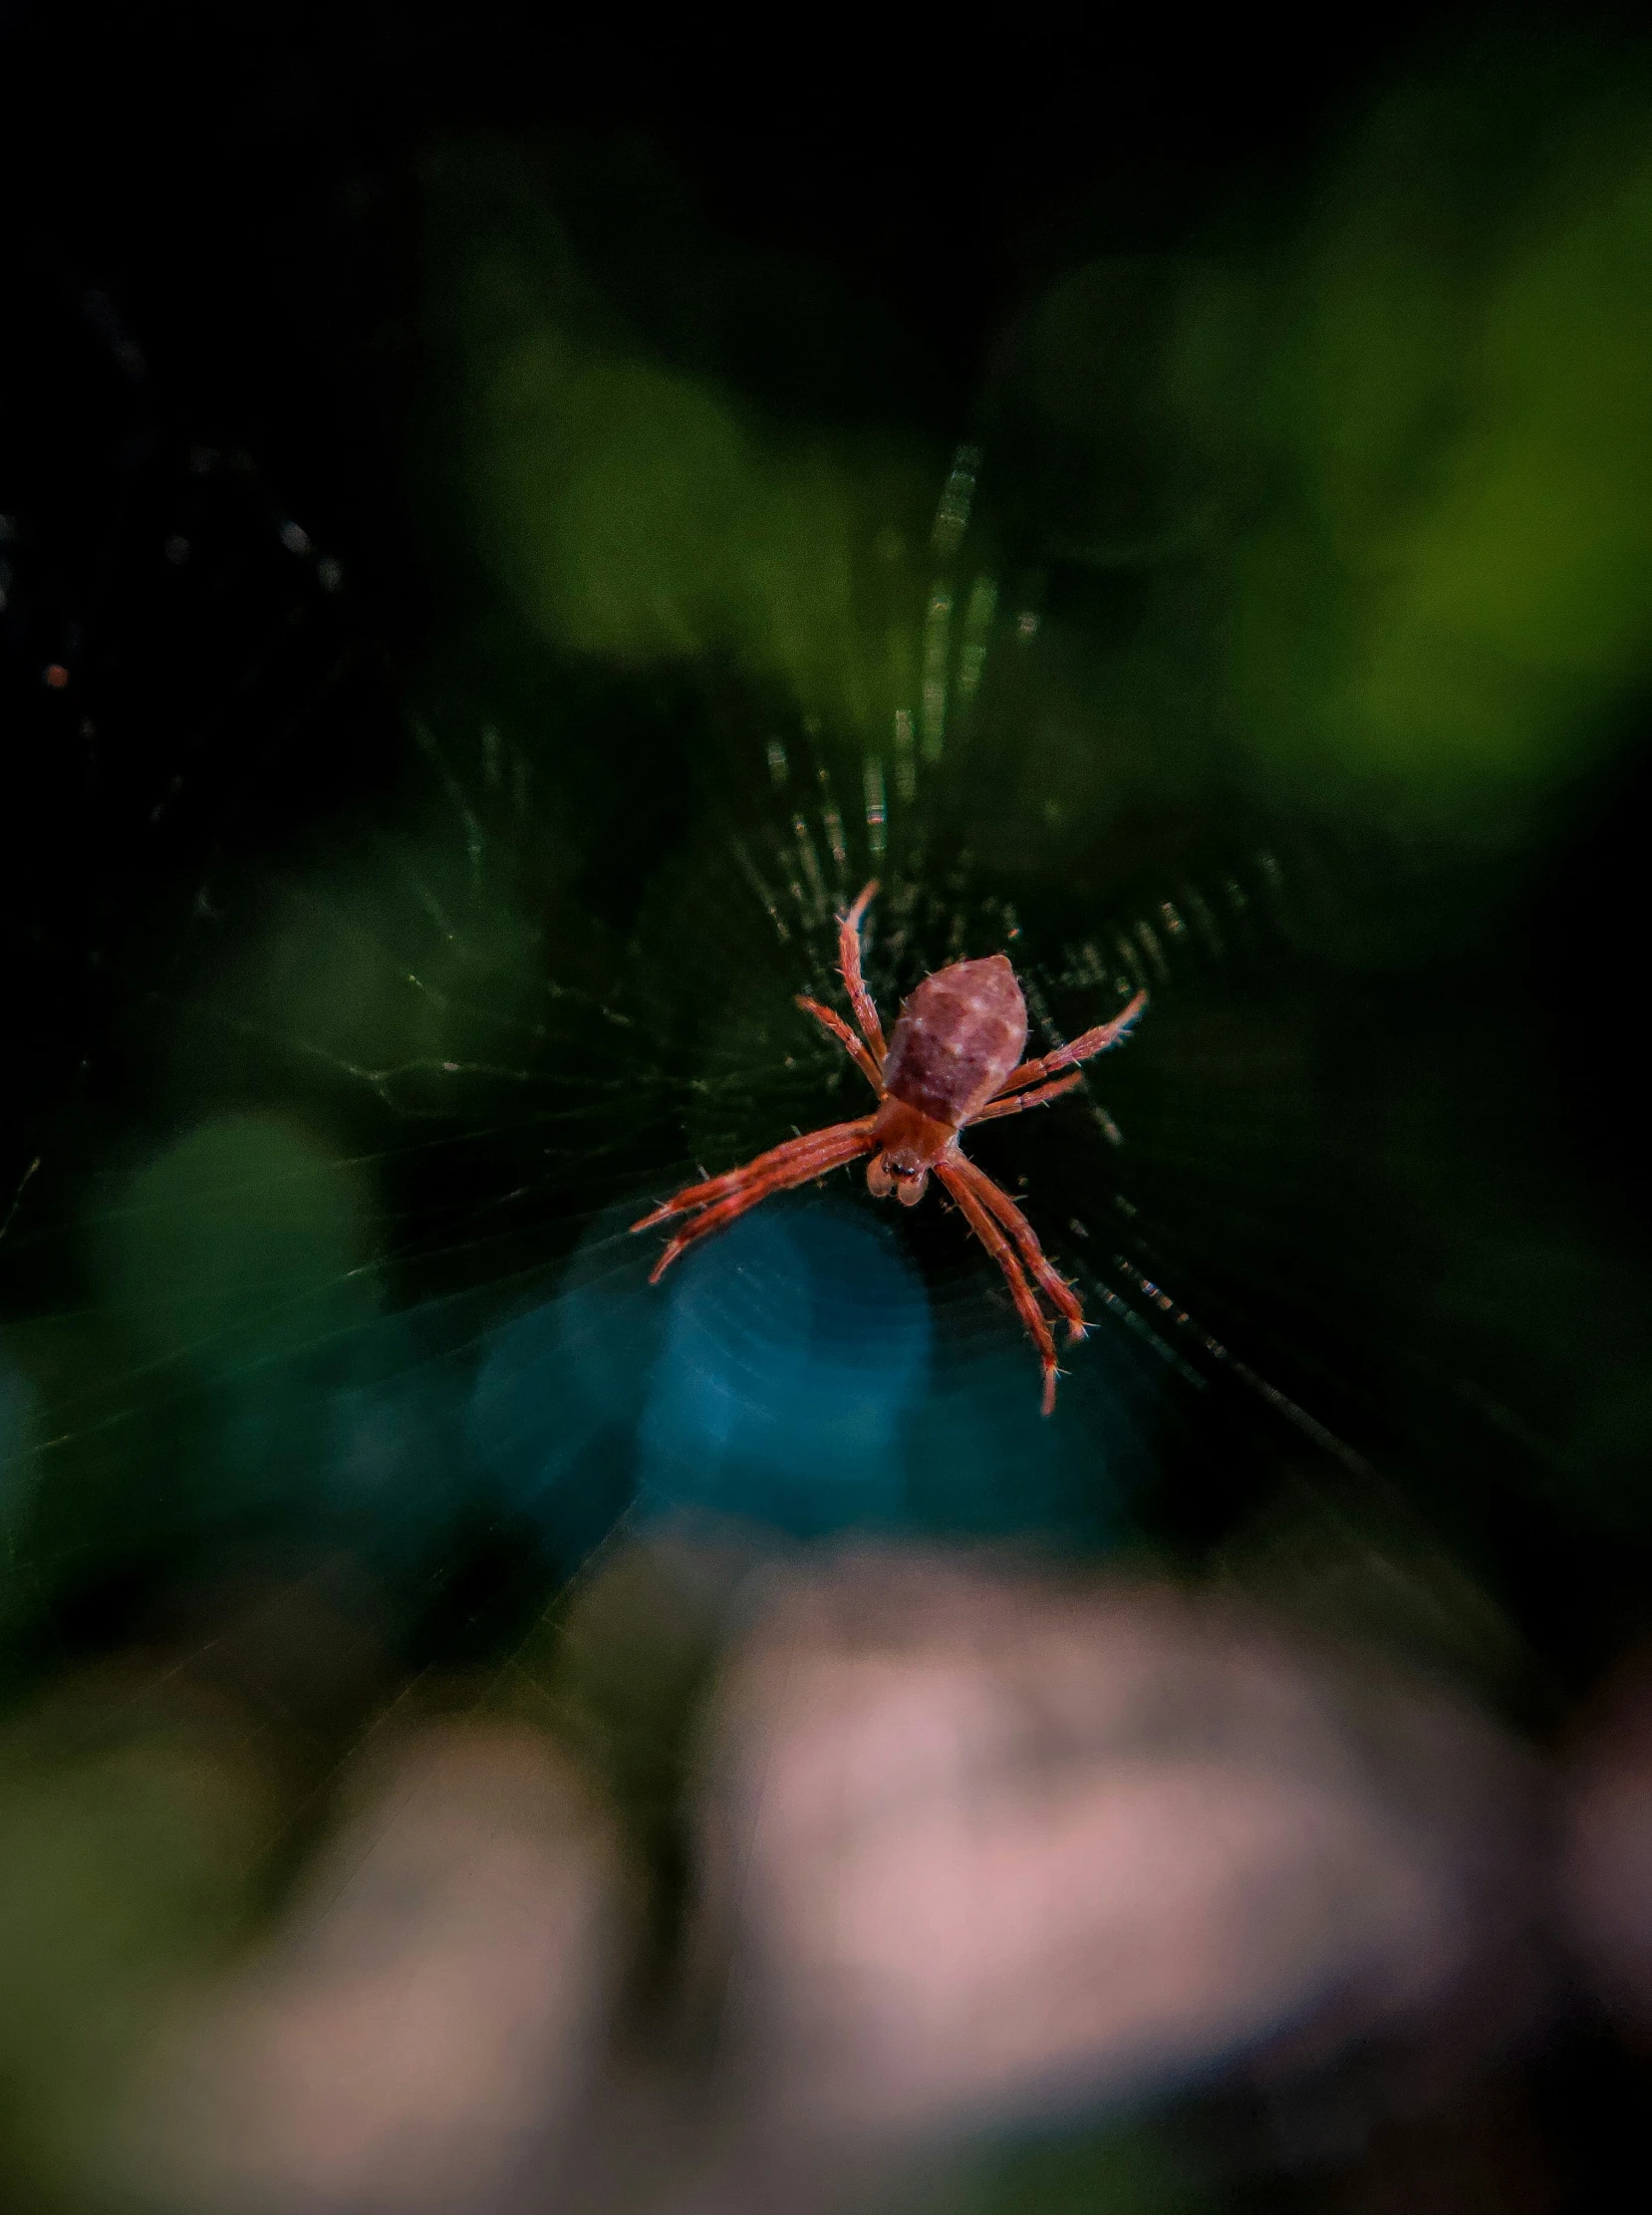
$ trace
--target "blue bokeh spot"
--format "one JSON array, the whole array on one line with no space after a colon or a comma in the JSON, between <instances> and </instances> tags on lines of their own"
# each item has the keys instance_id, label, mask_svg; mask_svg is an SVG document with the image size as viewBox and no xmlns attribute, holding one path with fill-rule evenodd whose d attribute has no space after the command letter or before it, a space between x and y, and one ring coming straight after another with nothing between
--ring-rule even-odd
<instances>
[{"instance_id":1,"label":"blue bokeh spot","mask_svg":"<svg viewBox=\"0 0 1652 2215\"><path fill-rule=\"evenodd\" d=\"M684 1259L667 1281L672 1301L663 1346L650 1380L640 1428L640 1510L645 1516L693 1509L754 1520L801 1536L850 1527L899 1525L906 1512L904 1423L930 1386L931 1321L929 1297L892 1225L816 1203L773 1208L740 1223Z\"/></svg>"}]
</instances>

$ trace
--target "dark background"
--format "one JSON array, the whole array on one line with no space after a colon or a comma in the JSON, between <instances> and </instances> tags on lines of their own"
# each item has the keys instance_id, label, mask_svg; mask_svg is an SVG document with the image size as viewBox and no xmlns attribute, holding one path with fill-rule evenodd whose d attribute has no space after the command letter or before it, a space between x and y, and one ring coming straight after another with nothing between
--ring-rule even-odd
<instances>
[{"instance_id":1,"label":"dark background","mask_svg":"<svg viewBox=\"0 0 1652 2215\"><path fill-rule=\"evenodd\" d=\"M395 787L413 672L444 653L478 691L511 681L485 668L490 584L461 549L419 455L431 369L418 167L433 146L480 133L540 147L588 237L625 240L627 182L653 162L681 180L696 232L757 266L807 270L888 336L885 349L758 341L717 367L755 399L831 421L897 423L946 451L976 427L1014 319L1054 273L1095 254L1168 254L1311 199L1317 163L1366 105L1409 74L1543 56L1547 27L1406 11L1298 32L1100 21L1082 58L1055 39L871 48L595 34L484 11L459 27L420 12L20 10L7 21L3 480L20 535L6 617L3 916L13 995L3 1190L21 1190L8 1302L16 1313L80 1296L72 1242L51 1236L81 1178L188 1119L186 1088L162 1068L146 993L187 969L206 882L326 843L327 828ZM1550 847L1475 944L1341 996L1348 1039L1395 1024L1398 1057L1457 1056L1446 1082L1482 1147L1571 1209L1581 1284L1600 1256L1637 1257L1644 1187L1633 1042L1620 1011L1644 932L1633 862L1641 773L1633 750L1559 810ZM1492 1439L1472 1409L1530 1371L1528 1344L1493 1335L1387 1439L1386 1470L1457 1531L1566 1679L1590 1673L1639 1616L1640 1540L1567 1511L1512 1415ZM1327 1340L1312 1301L1268 1311L1241 1232L1221 1230L1221 1172L1206 1193L1173 1176L1155 1192L1184 1236L1182 1277L1305 1381L1380 1446L1394 1363L1355 1254L1329 1257L1345 1306ZM701 709L649 697L654 765L646 787L576 761L565 793L589 828L582 897L624 935L651 874L682 835L683 755ZM1160 1534L1201 1548L1220 1538L1269 1478L1178 1468L1156 1510ZM693 362L694 308L651 294L645 269L629 304L666 358ZM1299 1207L1278 1250L1332 1240L1329 1189ZM1356 1156L1371 1071L1351 1051L1337 1080ZM1186 1450L1251 1469L1224 1414ZM1166 853L1209 847L1208 826L1170 826ZM163 549L186 528L197 547L182 581ZM1600 20L1582 43L1609 62L1619 35ZM407 1191L406 1208L458 1206L463 1195ZM309 543L301 562L280 537L297 517ZM314 551L336 558L347 585L330 590ZM1561 1336L1589 1333L1568 1291Z\"/></svg>"},{"instance_id":2,"label":"dark background","mask_svg":"<svg viewBox=\"0 0 1652 2215\"><path fill-rule=\"evenodd\" d=\"M1350 119L1406 74L1543 45L1549 25L1408 9L1300 25L1093 18L1072 50L1054 25L930 26L922 43L790 22L769 43L715 24L596 33L493 11L22 9L6 11L0 95L0 509L16 521L0 671L0 951L9 983L0 1128L0 1312L13 1319L75 1308L89 1296L70 1224L87 1192L189 1123L188 1058L152 995L191 972L208 888L326 852L335 825L393 802L408 747L406 710L434 663L485 694L490 583L448 527L418 445L432 376L419 167L432 146L481 132L539 147L592 239L625 231L607 183L663 162L687 188L696 232L755 264L809 270L888 338L880 351L756 341L719 371L755 401L841 424L896 423L945 457L977 429L1015 318L1057 272L1098 254L1168 255L1300 202ZM1149 1156L1142 1193L1160 1225L1142 1265L1193 1296L1238 1354L1354 1443L1376 1472L1334 1496L1496 1611L1490 1639L1456 1584L1429 1584L1394 1638L1456 1659L1541 1735L1562 1737L1579 1698L1644 1630L1651 1535L1638 1417L1585 1469L1555 1442L1597 1371L1635 1369L1645 1351L1620 1287L1644 1285L1645 751L1631 700L1623 746L1566 792L1534 857L1466 904L1489 924L1354 979L1299 928L1289 953L1207 982L1203 1005L1260 1022L1293 993L1316 995L1321 1077L1347 1145L1261 1209L1225 1157ZM1138 1506L1139 1536L1191 1564L1261 1552L1274 1515L1280 1586L1361 1628L1364 1597L1291 1554L1292 1504L1331 1483L1265 1403L1229 1373L1177 1414ZM704 701L559 668L535 678L599 733L620 714L648 731L648 790L592 749L568 765L561 797L587 845L576 883L605 944L635 942L649 886L678 853ZM23 1539L34 1594L13 1663L26 1682L122 1643L212 1547L153 1461L138 1484L116 1459L89 1497L124 1499L114 1539ZM507 1652L572 1564L487 1517L422 1559L397 1635L409 1666ZM1560 1213L1567 1271L1455 1341L1407 1310L1406 1268L1421 1282L1475 1240L1465 1162L1507 1200ZM413 1167L396 1188L409 1301L477 1287L437 1261L445 1226L516 1173L509 1134L462 1177ZM615 1111L622 1149L522 1232L552 1255L661 1155ZM1172 1051L1158 1074L1132 1060L1138 1126L1200 1127L1199 1058L1177 1098ZM693 365L695 318L636 277L632 309L666 358ZM1449 1097L1453 1141L1375 1112L1383 1098ZM1168 855L1219 852L1206 820L1159 828ZM1080 889L1053 876L1040 888L1056 934L1077 914ZM1395 1148L1422 1229L1383 1214ZM370 1110L340 1137L388 1148ZM1589 36L1608 59L1622 34L1601 16ZM165 550L182 533L194 549L184 577Z\"/></svg>"}]
</instances>

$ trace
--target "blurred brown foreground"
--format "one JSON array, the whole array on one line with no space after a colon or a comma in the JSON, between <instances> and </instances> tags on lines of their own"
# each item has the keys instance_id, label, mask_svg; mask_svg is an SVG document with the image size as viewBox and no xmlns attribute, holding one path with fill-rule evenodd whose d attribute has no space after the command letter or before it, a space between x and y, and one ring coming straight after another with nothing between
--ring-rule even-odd
<instances>
[{"instance_id":1,"label":"blurred brown foreground","mask_svg":"<svg viewBox=\"0 0 1652 2215\"><path fill-rule=\"evenodd\" d=\"M1572 2019L1600 2010L1633 2040L1652 2025L1652 1681L1624 1679L1564 1765L1543 1761L1452 1687L1307 1639L1229 1597L1122 1579L1083 1583L984 1557L883 1549L773 1560L730 1543L665 1539L612 1553L511 1682L400 1689L322 1787L293 1790L317 1689L371 1633L335 1598L267 1593L183 1660L156 1652L59 1691L0 1750L12 2017L4 2053L46 2196L187 2210L801 2209L894 2204L994 2136L1161 2111L1172 2096L1242 2096L1284 2164L1358 2163L1381 2137L1476 2113ZM1516 2184L1460 2204L1551 2205L1541 2158L1515 2147Z\"/></svg>"}]
</instances>

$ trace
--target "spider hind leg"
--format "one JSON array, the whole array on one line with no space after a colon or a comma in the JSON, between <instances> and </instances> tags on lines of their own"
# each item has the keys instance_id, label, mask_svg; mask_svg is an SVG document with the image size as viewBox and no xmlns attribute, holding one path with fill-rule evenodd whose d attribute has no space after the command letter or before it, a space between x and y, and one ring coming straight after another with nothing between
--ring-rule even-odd
<instances>
[{"instance_id":1,"label":"spider hind leg","mask_svg":"<svg viewBox=\"0 0 1652 2215\"><path fill-rule=\"evenodd\" d=\"M884 1097L884 1087L879 1069L866 1045L835 1012L806 995L798 994L794 1004L816 1019L827 1032L842 1046L871 1084L880 1098Z\"/></svg>"},{"instance_id":2,"label":"spider hind leg","mask_svg":"<svg viewBox=\"0 0 1652 2215\"><path fill-rule=\"evenodd\" d=\"M868 1043L873 1060L881 1068L888 1052L878 1011L864 980L861 962L860 927L865 912L880 887L875 878L865 886L847 914L839 918L840 969L855 1016Z\"/></svg>"},{"instance_id":3,"label":"spider hind leg","mask_svg":"<svg viewBox=\"0 0 1652 2215\"><path fill-rule=\"evenodd\" d=\"M1065 1046L1021 1064L1006 1077L995 1098L1000 1099L1108 1050L1119 1043L1128 1035L1148 1004L1148 995L1144 989L1138 993L1118 1016L1085 1032Z\"/></svg>"},{"instance_id":4,"label":"spider hind leg","mask_svg":"<svg viewBox=\"0 0 1652 2215\"><path fill-rule=\"evenodd\" d=\"M998 1096L970 1117L972 1123L1016 1114L1030 1108L1049 1104L1083 1082L1083 1072L1075 1071L1026 1091L1006 1097Z\"/></svg>"},{"instance_id":5,"label":"spider hind leg","mask_svg":"<svg viewBox=\"0 0 1652 2215\"><path fill-rule=\"evenodd\" d=\"M1021 1262L1068 1325L1068 1344L1082 1341L1088 1327L1080 1303L1071 1285L1051 1265L1028 1220L1017 1204L978 1166L961 1157L956 1172L1008 1234L1018 1249Z\"/></svg>"}]
</instances>

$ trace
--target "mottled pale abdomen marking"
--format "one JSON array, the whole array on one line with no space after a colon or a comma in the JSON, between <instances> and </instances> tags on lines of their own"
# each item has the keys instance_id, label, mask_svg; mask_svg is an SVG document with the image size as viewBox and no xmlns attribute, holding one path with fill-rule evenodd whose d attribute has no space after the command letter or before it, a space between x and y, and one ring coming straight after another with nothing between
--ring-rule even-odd
<instances>
[{"instance_id":1,"label":"mottled pale abdomen marking","mask_svg":"<svg viewBox=\"0 0 1652 2215\"><path fill-rule=\"evenodd\" d=\"M891 1039L883 1076L889 1095L957 1131L993 1096L1021 1059L1027 1035L1026 1004L1008 958L1002 955L956 964L925 978L907 999Z\"/></svg>"}]
</instances>

